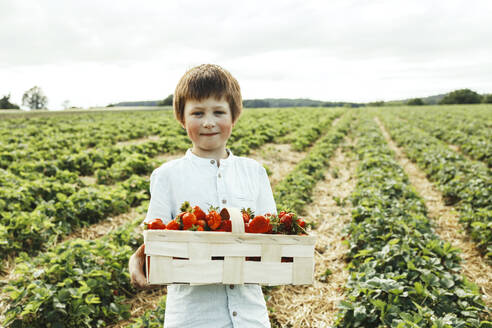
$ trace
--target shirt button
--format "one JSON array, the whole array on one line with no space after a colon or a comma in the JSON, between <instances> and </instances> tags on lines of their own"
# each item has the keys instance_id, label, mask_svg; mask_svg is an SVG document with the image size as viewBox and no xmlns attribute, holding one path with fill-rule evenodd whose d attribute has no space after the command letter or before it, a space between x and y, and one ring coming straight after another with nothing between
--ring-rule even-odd
<instances>
[{"instance_id":1,"label":"shirt button","mask_svg":"<svg viewBox=\"0 0 492 328\"><path fill-rule=\"evenodd\" d=\"M221 174L219 172L218 177L219 178L221 178Z\"/></svg>"},{"instance_id":2,"label":"shirt button","mask_svg":"<svg viewBox=\"0 0 492 328\"><path fill-rule=\"evenodd\" d=\"M222 201L223 204L226 204L227 202L224 198Z\"/></svg>"},{"instance_id":3,"label":"shirt button","mask_svg":"<svg viewBox=\"0 0 492 328\"><path fill-rule=\"evenodd\" d=\"M215 163L215 160L211 160L210 163L213 164Z\"/></svg>"},{"instance_id":4,"label":"shirt button","mask_svg":"<svg viewBox=\"0 0 492 328\"><path fill-rule=\"evenodd\" d=\"M232 315L235 316L237 316L237 312L235 311L233 311Z\"/></svg>"},{"instance_id":5,"label":"shirt button","mask_svg":"<svg viewBox=\"0 0 492 328\"><path fill-rule=\"evenodd\" d=\"M230 285L230 289L234 289L234 285Z\"/></svg>"}]
</instances>

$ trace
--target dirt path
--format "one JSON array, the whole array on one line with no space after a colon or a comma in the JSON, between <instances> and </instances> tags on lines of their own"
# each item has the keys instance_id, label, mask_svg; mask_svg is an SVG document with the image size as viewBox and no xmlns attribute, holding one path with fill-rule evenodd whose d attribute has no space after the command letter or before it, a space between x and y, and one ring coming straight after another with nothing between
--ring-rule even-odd
<instances>
[{"instance_id":1,"label":"dirt path","mask_svg":"<svg viewBox=\"0 0 492 328\"><path fill-rule=\"evenodd\" d=\"M281 180L306 156L306 152L298 152L291 150L290 144L278 144L268 143L258 149L252 150L248 157L256 160L263 165L266 165L271 173L269 177L272 188Z\"/></svg>"},{"instance_id":2,"label":"dirt path","mask_svg":"<svg viewBox=\"0 0 492 328\"><path fill-rule=\"evenodd\" d=\"M158 135L152 135L145 137L136 139L132 139L124 141L117 142L116 145L117 146L137 145L140 144L150 141L156 141L160 139L160 136Z\"/></svg>"},{"instance_id":3,"label":"dirt path","mask_svg":"<svg viewBox=\"0 0 492 328\"><path fill-rule=\"evenodd\" d=\"M266 307L273 308L273 319L282 327L325 327L333 323L337 312L337 305L343 298L343 288L349 275L345 268L346 264L344 257L348 250L342 242L344 238L343 228L350 220L351 207L349 201L345 201L355 188L355 170L357 165L356 160L340 147L331 161L325 180L318 183L314 191L313 203L307 207L307 217L316 219L318 228L312 232L317 238L315 257L315 280L312 286L282 286L270 292Z\"/></svg>"},{"instance_id":4,"label":"dirt path","mask_svg":"<svg viewBox=\"0 0 492 328\"><path fill-rule=\"evenodd\" d=\"M426 177L425 173L418 168L415 164L408 159L402 151L391 138L389 134L378 118L374 118L381 129L391 149L395 152L397 161L402 167L409 178L411 183L418 193L423 198L430 217L435 223L434 227L436 232L442 240L449 242L453 247L461 249L461 257L464 261L462 264L462 273L470 280L476 283L480 288L483 300L489 308L492 306L492 267L487 264L476 248L474 243L463 230L458 220L459 216L457 209L451 206L446 206L443 200L442 195L437 189Z\"/></svg>"}]
</instances>

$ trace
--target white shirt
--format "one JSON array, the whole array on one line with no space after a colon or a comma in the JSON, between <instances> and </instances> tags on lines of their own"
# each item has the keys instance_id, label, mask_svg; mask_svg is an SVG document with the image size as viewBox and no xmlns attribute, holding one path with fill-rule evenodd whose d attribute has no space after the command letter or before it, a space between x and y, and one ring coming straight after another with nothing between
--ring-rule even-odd
<instances>
[{"instance_id":1,"label":"white shirt","mask_svg":"<svg viewBox=\"0 0 492 328\"><path fill-rule=\"evenodd\" d=\"M183 158L164 163L151 174L150 188L151 198L145 221L155 218L162 218L166 224L180 213L180 206L185 201L189 201L192 206L199 205L206 213L210 206L222 207L251 208L256 214L276 213L276 207L266 171L256 160L235 156L229 151L228 158L220 160L219 168L215 160L198 157L188 150ZM166 310L164 328L176 327L270 327L267 309L260 285L250 285L209 285L203 286L169 285L167 289Z\"/></svg>"}]
</instances>

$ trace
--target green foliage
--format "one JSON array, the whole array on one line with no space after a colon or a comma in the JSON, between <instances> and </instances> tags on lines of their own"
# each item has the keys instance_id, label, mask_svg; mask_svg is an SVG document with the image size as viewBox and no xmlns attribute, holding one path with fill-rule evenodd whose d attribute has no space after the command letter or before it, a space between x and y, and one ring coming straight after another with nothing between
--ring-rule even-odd
<instances>
[{"instance_id":1,"label":"green foliage","mask_svg":"<svg viewBox=\"0 0 492 328\"><path fill-rule=\"evenodd\" d=\"M438 140L414 127L399 120L388 114L384 116L384 120L392 136L399 145L404 147L408 157L415 162L426 172L428 177L439 186L447 205L456 205L460 210L460 220L467 228L483 254L490 259L492 255L492 224L490 219L492 211L492 181L489 169L480 163L474 163L460 155Z\"/></svg>"},{"instance_id":2,"label":"green foliage","mask_svg":"<svg viewBox=\"0 0 492 328\"><path fill-rule=\"evenodd\" d=\"M0 99L0 109L20 109L19 106L10 102L10 94L8 95L6 95L1 98Z\"/></svg>"},{"instance_id":3,"label":"green foliage","mask_svg":"<svg viewBox=\"0 0 492 328\"><path fill-rule=\"evenodd\" d=\"M481 96L477 93L476 92L469 89L462 89L458 90L455 90L448 94L442 99L441 98L440 104L472 104L481 103Z\"/></svg>"},{"instance_id":4,"label":"green foliage","mask_svg":"<svg viewBox=\"0 0 492 328\"><path fill-rule=\"evenodd\" d=\"M143 242L141 234L134 231L139 219L99 239L90 241L78 239L67 241L33 259L23 252L18 259L15 273L17 278L10 281L3 291L8 295L8 306L5 314L4 327L105 327L107 323L129 318L130 314L126 299L133 296L135 292L131 286L127 266L128 260L133 251L132 246L139 245Z\"/></svg>"},{"instance_id":5,"label":"green foliage","mask_svg":"<svg viewBox=\"0 0 492 328\"><path fill-rule=\"evenodd\" d=\"M491 104L492 104L492 94L486 94L482 96L482 103Z\"/></svg>"},{"instance_id":6,"label":"green foliage","mask_svg":"<svg viewBox=\"0 0 492 328\"><path fill-rule=\"evenodd\" d=\"M45 108L48 102L48 98L45 96L41 88L37 86L34 86L34 87L28 90L23 94L22 101L23 105L25 105L34 110L37 110Z\"/></svg>"},{"instance_id":7,"label":"green foliage","mask_svg":"<svg viewBox=\"0 0 492 328\"><path fill-rule=\"evenodd\" d=\"M357 173L357 186L351 197L354 209L352 215L353 220L348 229L350 246L348 267L351 273L346 287L348 291L347 299L341 303L336 327L480 327L480 314L485 314L485 307L480 299L477 287L469 282L460 274L458 250L440 240L434 233L427 217L424 203L415 192L402 169L395 161L392 153L372 118L363 116L358 131L357 151L360 163Z\"/></svg>"},{"instance_id":8,"label":"green foliage","mask_svg":"<svg viewBox=\"0 0 492 328\"><path fill-rule=\"evenodd\" d=\"M331 157L348 131L353 116L349 113L343 116L334 128L333 127L322 137L316 143L305 158L280 182L276 185L274 195L277 204L277 208L289 209L301 214L306 204L312 201L311 195L314 187L318 181L324 179L324 173Z\"/></svg>"},{"instance_id":9,"label":"green foliage","mask_svg":"<svg viewBox=\"0 0 492 328\"><path fill-rule=\"evenodd\" d=\"M159 301L155 309L151 310L147 310L142 316L135 319L133 324L127 326L127 328L160 328L163 326L165 314L166 296L165 294Z\"/></svg>"},{"instance_id":10,"label":"green foliage","mask_svg":"<svg viewBox=\"0 0 492 328\"><path fill-rule=\"evenodd\" d=\"M415 98L411 99L407 101L407 105L414 106L419 106L424 105L424 103L422 99L420 98Z\"/></svg>"},{"instance_id":11,"label":"green foliage","mask_svg":"<svg viewBox=\"0 0 492 328\"><path fill-rule=\"evenodd\" d=\"M170 95L161 101L156 105L160 106L173 106L173 94L170 94Z\"/></svg>"},{"instance_id":12,"label":"green foliage","mask_svg":"<svg viewBox=\"0 0 492 328\"><path fill-rule=\"evenodd\" d=\"M368 103L368 106L381 107L385 105L385 102L383 101L374 101L376 102L372 102Z\"/></svg>"}]
</instances>

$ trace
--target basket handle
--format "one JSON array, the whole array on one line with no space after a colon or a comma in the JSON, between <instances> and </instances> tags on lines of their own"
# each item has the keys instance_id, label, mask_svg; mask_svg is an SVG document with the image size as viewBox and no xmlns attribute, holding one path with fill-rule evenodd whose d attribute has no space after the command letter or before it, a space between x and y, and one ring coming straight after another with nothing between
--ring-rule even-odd
<instances>
[{"instance_id":1,"label":"basket handle","mask_svg":"<svg viewBox=\"0 0 492 328\"><path fill-rule=\"evenodd\" d=\"M231 207L227 207L229 208L223 208L220 213L220 214L223 219L229 219L231 220L232 232L234 233L241 234L245 234L244 220L243 220L241 211L239 209Z\"/></svg>"}]
</instances>

